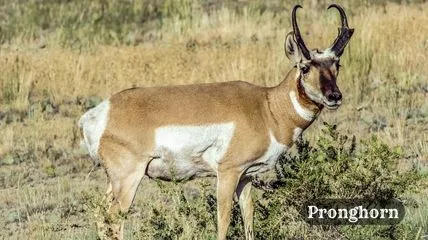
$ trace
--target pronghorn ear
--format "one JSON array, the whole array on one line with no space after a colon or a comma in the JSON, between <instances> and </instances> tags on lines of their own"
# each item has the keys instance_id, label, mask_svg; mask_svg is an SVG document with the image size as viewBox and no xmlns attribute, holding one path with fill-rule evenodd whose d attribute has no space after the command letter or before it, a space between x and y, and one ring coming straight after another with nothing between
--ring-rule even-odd
<instances>
[{"instance_id":1,"label":"pronghorn ear","mask_svg":"<svg viewBox=\"0 0 428 240\"><path fill-rule=\"evenodd\" d=\"M285 40L284 47L286 56L293 62L295 63L299 63L302 61L303 57L302 53L296 41L294 36L294 32L293 31L289 33L288 33Z\"/></svg>"}]
</instances>

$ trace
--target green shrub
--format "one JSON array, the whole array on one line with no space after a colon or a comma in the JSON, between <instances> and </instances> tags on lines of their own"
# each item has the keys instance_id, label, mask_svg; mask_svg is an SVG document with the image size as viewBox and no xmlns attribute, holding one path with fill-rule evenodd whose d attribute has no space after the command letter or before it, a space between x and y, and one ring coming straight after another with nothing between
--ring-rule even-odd
<instances>
[{"instance_id":1,"label":"green shrub","mask_svg":"<svg viewBox=\"0 0 428 240\"><path fill-rule=\"evenodd\" d=\"M401 198L407 193L416 189L417 183L420 177L415 167L408 170L400 170L397 165L399 161L401 149L392 149L374 136L370 139L361 141L358 146L355 137L350 138L339 133L335 126L326 124L322 134L313 146L304 140L297 144L297 155L284 155L277 164L274 179L265 182L256 180L257 187L267 189L257 201L256 222L256 233L259 238L289 238L293 237L314 238L321 236L328 239L332 236L351 239L384 238L399 238L406 227L401 225L395 226L310 226L304 223L297 213L302 207L305 202L314 199L337 198L337 199L356 198L378 199ZM301 223L296 225L296 221Z\"/></svg>"},{"instance_id":2,"label":"green shrub","mask_svg":"<svg viewBox=\"0 0 428 240\"><path fill-rule=\"evenodd\" d=\"M253 185L260 190L256 191L253 196L256 208L255 215L255 231L256 239L385 239L416 238L417 232L412 232L410 227L403 222L397 225L387 226L312 226L306 223L298 213L305 202L312 199L333 198L395 198L402 199L407 194L416 190L420 176L416 169L400 170L397 165L401 156L399 148L392 149L375 137L361 141L358 145L355 137L349 137L338 132L335 126L326 124L323 133L318 139L315 144L311 145L306 141L302 141L297 144L297 153L285 155L280 158L276 167L274 176L268 176L265 180L255 179ZM216 225L216 205L214 189L206 186L199 187L199 196L190 197L185 193L183 184L158 182L163 194L170 198L171 204L153 204L153 213L149 221L141 230L148 237L155 239L175 239L180 238L215 239ZM232 213L232 219L229 231L229 239L242 239L244 232L239 206L235 203ZM168 205L174 209L164 207Z\"/></svg>"},{"instance_id":3,"label":"green shrub","mask_svg":"<svg viewBox=\"0 0 428 240\"><path fill-rule=\"evenodd\" d=\"M188 239L216 239L216 202L213 189L204 181L199 182L197 191L189 194L184 184L175 182L167 182L157 181L158 185L164 198L159 200L163 202L158 201L149 203L147 209L152 209L147 223L142 225L139 230L141 238L148 239L163 239L165 240L181 238Z\"/></svg>"}]
</instances>

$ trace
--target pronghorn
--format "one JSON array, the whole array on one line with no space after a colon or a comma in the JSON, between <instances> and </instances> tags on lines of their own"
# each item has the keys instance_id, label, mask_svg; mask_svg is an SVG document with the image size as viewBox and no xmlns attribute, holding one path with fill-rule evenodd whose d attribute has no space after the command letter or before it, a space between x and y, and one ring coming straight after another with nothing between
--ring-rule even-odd
<instances>
[{"instance_id":1,"label":"pronghorn","mask_svg":"<svg viewBox=\"0 0 428 240\"><path fill-rule=\"evenodd\" d=\"M128 211L143 176L151 178L167 180L187 180L199 177L217 176L218 239L225 239L230 221L232 202L236 192L244 221L246 239L253 239L253 206L251 196L252 176L273 169L279 156L287 151L301 134L317 117L323 108L336 109L341 105L342 95L336 83L339 70L339 60L354 31L348 27L346 14L340 6L333 4L328 7L337 9L341 17L341 27L334 43L326 50L308 50L301 36L296 19L296 12L300 5L296 5L292 11L292 31L285 37L285 55L295 64L281 83L274 87L261 87L242 81L178 86L135 88L122 91L112 96L84 114L79 121L86 145L92 158L99 161L105 169L109 180L107 194L110 215ZM99 226L100 237L123 239L123 220L105 222L104 226Z\"/></svg>"}]
</instances>

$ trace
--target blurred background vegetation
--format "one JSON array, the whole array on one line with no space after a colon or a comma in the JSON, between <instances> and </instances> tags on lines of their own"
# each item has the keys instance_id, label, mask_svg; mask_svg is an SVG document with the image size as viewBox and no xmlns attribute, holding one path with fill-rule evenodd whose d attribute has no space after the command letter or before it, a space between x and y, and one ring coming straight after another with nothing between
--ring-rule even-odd
<instances>
[{"instance_id":1,"label":"blurred background vegetation","mask_svg":"<svg viewBox=\"0 0 428 240\"><path fill-rule=\"evenodd\" d=\"M195 19L200 18L203 13L208 13L225 7L239 16L246 15L260 15L270 11L276 18L287 18L290 7L297 3L305 4L310 7L324 8L331 2L324 0L298 1L286 0L255 1L247 0L112 0L96 0L92 1L78 0L21 0L13 1L1 0L0 5L0 21L1 25L0 32L0 43L4 44L16 42L29 42L39 40L43 44L55 44L68 47L80 47L95 44L137 44L150 38L150 33L155 29L170 27L164 25L173 24L174 20L186 21L190 24L196 23ZM421 0L383 0L377 1L358 0L354 1L341 1L347 9L350 16L362 8L375 5L386 7L389 3L412 4L425 2ZM177 29L184 33L186 29Z\"/></svg>"},{"instance_id":2,"label":"blurred background vegetation","mask_svg":"<svg viewBox=\"0 0 428 240\"><path fill-rule=\"evenodd\" d=\"M82 114L115 92L134 86L153 86L227 81L240 79L264 86L273 86L279 83L291 67L283 51L284 36L290 29L290 11L297 2L305 7L297 13L304 40L310 47L327 48L336 36L339 23L337 12L325 9L331 1L319 0L294 1L228 0L111 0L28 0L0 1L0 227L0 239L95 239L94 212L102 210L99 204L106 187L106 178L103 169L93 167L85 149L79 145L80 135L75 123ZM308 142L305 148L293 148L292 164L278 165L282 170L260 177L269 186L277 186L273 193L259 190L254 193L258 206L255 232L259 238L350 239L420 239L428 234L428 205L426 184L428 175L428 37L428 3L422 0L400 1L339 0L346 10L350 26L357 29L341 60L342 67L338 82L344 97L343 105L336 112L325 111L305 133ZM136 239L213 239L215 235L215 216L214 179L200 180L183 184L154 182L144 179L128 218L125 236ZM363 196L377 196L386 192L406 201L407 216L401 225L388 227L312 227L298 219L297 206L308 197L346 197L353 193ZM235 208L230 237L238 240L242 234L239 211ZM339 136L356 137L354 154ZM349 168L339 174L331 169L339 169L344 163ZM347 150L346 154L335 154L331 147ZM338 127L324 126L321 122L327 122ZM323 171L313 173L314 165Z\"/></svg>"}]
</instances>

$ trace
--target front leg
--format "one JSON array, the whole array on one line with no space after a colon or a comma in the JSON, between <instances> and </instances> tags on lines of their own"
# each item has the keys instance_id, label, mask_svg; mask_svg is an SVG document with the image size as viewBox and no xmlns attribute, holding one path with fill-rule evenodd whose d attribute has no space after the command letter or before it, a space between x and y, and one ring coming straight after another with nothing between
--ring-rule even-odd
<instances>
[{"instance_id":1,"label":"front leg","mask_svg":"<svg viewBox=\"0 0 428 240\"><path fill-rule=\"evenodd\" d=\"M233 200L233 198L239 178L240 178L240 173L236 171L229 170L225 172L219 172L217 178L217 197L218 233L218 240L225 240L226 238L228 228L230 223L230 219Z\"/></svg>"},{"instance_id":2,"label":"front leg","mask_svg":"<svg viewBox=\"0 0 428 240\"><path fill-rule=\"evenodd\" d=\"M236 191L243 219L245 231L245 236L247 240L251 240L254 239L253 226L253 215L254 209L251 194L252 181L252 177L244 177L246 176L242 177L238 184Z\"/></svg>"}]
</instances>

